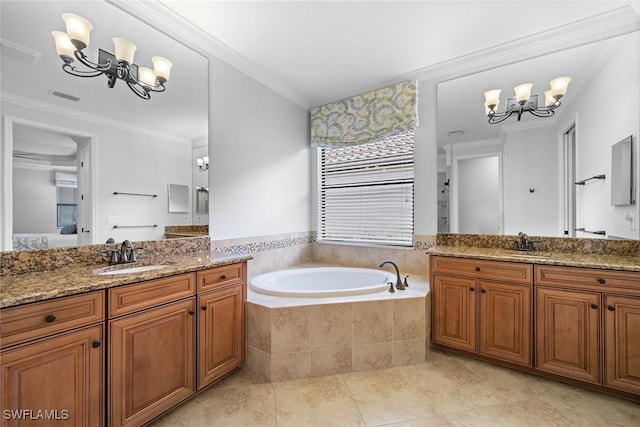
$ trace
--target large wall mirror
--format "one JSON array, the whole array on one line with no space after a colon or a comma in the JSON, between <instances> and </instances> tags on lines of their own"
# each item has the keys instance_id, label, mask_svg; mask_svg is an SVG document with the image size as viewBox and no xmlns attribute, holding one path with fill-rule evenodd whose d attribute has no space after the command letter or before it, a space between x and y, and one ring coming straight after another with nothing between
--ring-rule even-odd
<instances>
[{"instance_id":1,"label":"large wall mirror","mask_svg":"<svg viewBox=\"0 0 640 427\"><path fill-rule=\"evenodd\" d=\"M208 113L208 62L205 57L120 9L117 2L97 1L45 1L31 2L10 0L1 2L1 78L3 127L2 250L45 248L63 246L103 243L108 239L155 240L164 238L164 226L208 223L208 215L197 215L192 207L177 213L168 212L167 184L208 186L206 174L198 170L194 158L207 153ZM168 58L173 65L165 93L152 93L149 101L135 95L123 81L117 81L114 88L107 88L107 77L80 78L65 73L57 56L51 30L66 30L61 15L68 12L85 17L93 26L90 43L85 52L92 61L98 48L114 53L112 37L123 37L138 45L133 61L140 66L153 68L151 58L156 55Z\"/></svg>"},{"instance_id":2,"label":"large wall mirror","mask_svg":"<svg viewBox=\"0 0 640 427\"><path fill-rule=\"evenodd\" d=\"M438 232L514 235L521 231L531 235L634 239L640 238L637 220L640 212L637 203L618 206L610 201L617 184L612 179L612 146L632 134L635 146L632 152L637 153L640 116L640 31L443 82L438 85L438 141L439 151ZM548 118L535 117L526 111L519 122L515 115L499 124L489 124L484 107L484 91L502 88L501 107L514 93L514 87L523 83L533 83L532 94L544 95L552 78L569 75L572 79L568 91L555 115ZM638 183L637 154L634 160L632 182Z\"/></svg>"}]
</instances>

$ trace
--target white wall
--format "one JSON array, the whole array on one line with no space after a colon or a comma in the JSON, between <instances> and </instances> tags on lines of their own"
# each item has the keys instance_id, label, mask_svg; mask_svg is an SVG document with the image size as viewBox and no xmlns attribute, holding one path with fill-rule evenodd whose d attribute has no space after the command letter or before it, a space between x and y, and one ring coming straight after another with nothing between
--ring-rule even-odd
<instances>
[{"instance_id":1,"label":"white wall","mask_svg":"<svg viewBox=\"0 0 640 427\"><path fill-rule=\"evenodd\" d=\"M215 58L210 58L210 88L209 153L210 223L209 232L213 240L289 233L304 232L311 229L311 157L309 141L308 112L244 74Z\"/></svg>"},{"instance_id":2,"label":"white wall","mask_svg":"<svg viewBox=\"0 0 640 427\"><path fill-rule=\"evenodd\" d=\"M633 206L615 207L611 205L611 146L630 135L634 136L636 152L636 166L638 165L638 138L640 134L640 32L627 35L625 41L564 117L560 127L564 129L575 119L577 143L576 179L580 180L604 173L608 179L593 181L577 189L577 227L584 227L589 230L606 230L608 236L615 236L636 239L640 237L640 229L637 223L640 213L638 201ZM623 218L629 213L635 214L634 230L630 230L631 223ZM636 189L640 188L640 175L636 167ZM583 235L587 237L595 237L592 235Z\"/></svg>"},{"instance_id":3,"label":"white wall","mask_svg":"<svg viewBox=\"0 0 640 427\"><path fill-rule=\"evenodd\" d=\"M458 222L458 232L462 233L491 234L499 234L501 226L500 211L500 173L499 168L500 164L498 156L490 156L464 159L458 160L458 205L459 209Z\"/></svg>"},{"instance_id":4,"label":"white wall","mask_svg":"<svg viewBox=\"0 0 640 427\"><path fill-rule=\"evenodd\" d=\"M191 224L191 213L186 214L168 213L167 187L168 183L192 185L191 146L189 141L165 138L161 135L152 135L145 133L139 133L132 129L125 129L41 110L36 106L30 107L4 101L1 105L3 114L27 120L75 130L95 135L96 139L95 157L98 161L93 170L96 181L95 188L96 223L92 231L94 243L102 243L112 236L117 242L124 239L137 240L155 240L163 238L165 225ZM138 228L112 229L112 224L107 223L109 215L119 217L121 225L146 225L157 224L158 228ZM114 196L113 191L158 194L157 198L132 196Z\"/></svg>"},{"instance_id":5,"label":"white wall","mask_svg":"<svg viewBox=\"0 0 640 427\"><path fill-rule=\"evenodd\" d=\"M505 170L504 188L505 194L505 235L515 235L522 231L529 235L546 236L557 236L560 229L559 220L559 193L562 187L559 173L558 146L558 140L557 131L555 125L537 128L511 131L506 133L504 150L505 154L504 166Z\"/></svg>"},{"instance_id":6,"label":"white wall","mask_svg":"<svg viewBox=\"0 0 640 427\"><path fill-rule=\"evenodd\" d=\"M60 231L56 227L56 188L53 183L52 178L53 171L47 170L37 170L21 168L14 168L13 181L13 192L14 196L13 209L13 233L55 233Z\"/></svg>"}]
</instances>

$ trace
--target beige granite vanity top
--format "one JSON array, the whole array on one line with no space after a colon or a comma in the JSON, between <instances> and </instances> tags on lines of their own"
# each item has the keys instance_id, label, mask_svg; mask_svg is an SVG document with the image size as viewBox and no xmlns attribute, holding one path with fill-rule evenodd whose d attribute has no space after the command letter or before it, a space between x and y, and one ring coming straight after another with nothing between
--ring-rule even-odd
<instances>
[{"instance_id":1,"label":"beige granite vanity top","mask_svg":"<svg viewBox=\"0 0 640 427\"><path fill-rule=\"evenodd\" d=\"M157 259L150 258L141 260L135 264L126 264L132 267L145 265L160 264L167 265L166 268L135 273L112 275L108 274L102 275L95 274L94 270L104 268L106 264L96 265L76 265L72 267L52 269L42 272L36 272L4 276L0 277L0 308L5 308L22 304L119 286L214 267L226 265L249 260L252 256L235 254L223 255L218 253L203 252L187 254L180 256L163 256Z\"/></svg>"},{"instance_id":2,"label":"beige granite vanity top","mask_svg":"<svg viewBox=\"0 0 640 427\"><path fill-rule=\"evenodd\" d=\"M622 256L618 255L548 252L521 252L513 250L477 247L471 246L451 246L437 245L426 251L431 255L435 255L515 262L520 262L549 265L567 266L640 272L640 256Z\"/></svg>"}]
</instances>

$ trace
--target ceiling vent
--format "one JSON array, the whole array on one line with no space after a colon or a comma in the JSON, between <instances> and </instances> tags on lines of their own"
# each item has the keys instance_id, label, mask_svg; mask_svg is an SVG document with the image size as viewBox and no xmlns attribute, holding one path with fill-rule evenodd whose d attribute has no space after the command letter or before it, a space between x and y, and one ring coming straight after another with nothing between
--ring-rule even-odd
<instances>
[{"instance_id":1,"label":"ceiling vent","mask_svg":"<svg viewBox=\"0 0 640 427\"><path fill-rule=\"evenodd\" d=\"M75 102L78 102L81 98L71 95L61 92L53 90L52 90L48 92L50 93L49 94L68 100Z\"/></svg>"}]
</instances>

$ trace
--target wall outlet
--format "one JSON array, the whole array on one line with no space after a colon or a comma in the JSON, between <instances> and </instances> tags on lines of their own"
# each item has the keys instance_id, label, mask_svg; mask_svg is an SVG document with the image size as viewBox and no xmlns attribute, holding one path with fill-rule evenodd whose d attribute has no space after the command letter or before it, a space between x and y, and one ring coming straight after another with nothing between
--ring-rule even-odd
<instances>
[{"instance_id":1,"label":"wall outlet","mask_svg":"<svg viewBox=\"0 0 640 427\"><path fill-rule=\"evenodd\" d=\"M108 215L107 220L108 225L115 225L120 224L121 220L120 216L109 216Z\"/></svg>"}]
</instances>

